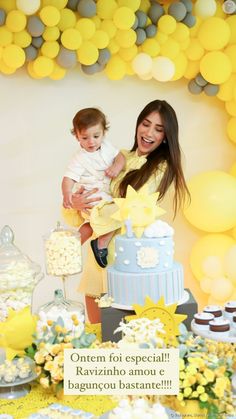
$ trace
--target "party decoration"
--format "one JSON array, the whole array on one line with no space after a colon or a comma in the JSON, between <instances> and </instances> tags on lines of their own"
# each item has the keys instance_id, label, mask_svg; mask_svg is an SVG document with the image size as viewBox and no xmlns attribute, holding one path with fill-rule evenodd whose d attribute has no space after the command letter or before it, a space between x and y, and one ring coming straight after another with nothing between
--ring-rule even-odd
<instances>
[{"instance_id":1,"label":"party decoration","mask_svg":"<svg viewBox=\"0 0 236 419\"><path fill-rule=\"evenodd\" d=\"M201 230L208 232L223 232L235 226L236 224L236 180L233 176L221 171L214 171L210 172L207 172L196 175L190 180L188 184L191 196L191 203L184 211L184 215L190 223Z\"/></svg>"},{"instance_id":2,"label":"party decoration","mask_svg":"<svg viewBox=\"0 0 236 419\"><path fill-rule=\"evenodd\" d=\"M49 76L52 72L53 70L54 64L53 60L47 57L41 56L39 57L37 57L33 64L33 68L36 74L37 75L41 77L45 77Z\"/></svg>"},{"instance_id":3,"label":"party decoration","mask_svg":"<svg viewBox=\"0 0 236 419\"><path fill-rule=\"evenodd\" d=\"M77 9L79 13L82 17L91 17L96 15L96 5L95 1L91 0L80 0L78 4Z\"/></svg>"},{"instance_id":4,"label":"party decoration","mask_svg":"<svg viewBox=\"0 0 236 419\"><path fill-rule=\"evenodd\" d=\"M223 268L223 261L227 251L234 245L235 245L235 241L232 237L225 234L207 234L202 237L196 241L192 248L190 256L190 264L192 272L196 279L200 280L206 276L212 278L216 276L211 274L214 272L220 273ZM220 261L222 267L220 269ZM217 262L217 266L213 265Z\"/></svg>"},{"instance_id":5,"label":"party decoration","mask_svg":"<svg viewBox=\"0 0 236 419\"><path fill-rule=\"evenodd\" d=\"M162 56L155 58L154 57L153 62L152 73L154 78L159 81L166 81L171 80L171 79L174 75L175 71L175 67L173 61L167 57L160 57Z\"/></svg>"},{"instance_id":6,"label":"party decoration","mask_svg":"<svg viewBox=\"0 0 236 419\"><path fill-rule=\"evenodd\" d=\"M0 26L4 25L6 18L6 13L4 9L0 9Z\"/></svg>"},{"instance_id":7,"label":"party decoration","mask_svg":"<svg viewBox=\"0 0 236 419\"><path fill-rule=\"evenodd\" d=\"M80 33L77 29L71 28L67 28L69 29L64 30L61 36L61 42L64 47L70 50L77 50L80 46L82 42L82 39Z\"/></svg>"},{"instance_id":8,"label":"party decoration","mask_svg":"<svg viewBox=\"0 0 236 419\"><path fill-rule=\"evenodd\" d=\"M31 1L25 0L16 0L16 4L17 8L27 15L31 15L37 12L40 7L40 0L29 0Z\"/></svg>"},{"instance_id":9,"label":"party decoration","mask_svg":"<svg viewBox=\"0 0 236 419\"><path fill-rule=\"evenodd\" d=\"M200 69L201 73L206 80L213 84L220 84L226 82L230 76L232 71L232 65L230 60L226 54L220 51L213 51L204 55L200 62Z\"/></svg>"},{"instance_id":10,"label":"party decoration","mask_svg":"<svg viewBox=\"0 0 236 419\"><path fill-rule=\"evenodd\" d=\"M71 68L75 66L77 61L76 51L71 51L66 48L62 46L60 49L58 56L56 57L56 61L61 67L66 68Z\"/></svg>"},{"instance_id":11,"label":"party decoration","mask_svg":"<svg viewBox=\"0 0 236 419\"><path fill-rule=\"evenodd\" d=\"M13 44L6 46L4 50L3 49L2 58L3 60L6 65L12 68L19 68L24 64L25 60L25 54L23 49L16 45Z\"/></svg>"},{"instance_id":12,"label":"party decoration","mask_svg":"<svg viewBox=\"0 0 236 419\"><path fill-rule=\"evenodd\" d=\"M198 15L204 18L209 17L214 15L216 11L216 4L215 0L197 0L194 6L194 12Z\"/></svg>"},{"instance_id":13,"label":"party decoration","mask_svg":"<svg viewBox=\"0 0 236 419\"><path fill-rule=\"evenodd\" d=\"M126 29L130 29L134 23L135 21L135 16L134 12L127 7L119 7L115 12L113 16L113 20L117 28L125 30Z\"/></svg>"},{"instance_id":14,"label":"party decoration","mask_svg":"<svg viewBox=\"0 0 236 419\"><path fill-rule=\"evenodd\" d=\"M236 117L232 117L228 122L227 127L227 131L229 138L231 141L236 143Z\"/></svg>"},{"instance_id":15,"label":"party decoration","mask_svg":"<svg viewBox=\"0 0 236 419\"><path fill-rule=\"evenodd\" d=\"M50 27L54 26L58 24L60 20L60 13L58 9L56 7L52 6L46 6L41 9L39 14L42 21L45 25Z\"/></svg>"},{"instance_id":16,"label":"party decoration","mask_svg":"<svg viewBox=\"0 0 236 419\"><path fill-rule=\"evenodd\" d=\"M236 287L236 244L231 247L228 250L225 255L224 260L224 266L225 272L228 277L235 285Z\"/></svg>"},{"instance_id":17,"label":"party decoration","mask_svg":"<svg viewBox=\"0 0 236 419\"><path fill-rule=\"evenodd\" d=\"M187 13L187 10L185 6L182 2L175 2L171 4L168 9L168 14L172 16L178 21L182 21L185 17Z\"/></svg>"},{"instance_id":18,"label":"party decoration","mask_svg":"<svg viewBox=\"0 0 236 419\"><path fill-rule=\"evenodd\" d=\"M148 54L144 53L139 53L141 54L136 55L132 63L132 66L135 72L139 75L141 75L146 74L150 72L152 68L152 60L150 56Z\"/></svg>"},{"instance_id":19,"label":"party decoration","mask_svg":"<svg viewBox=\"0 0 236 419\"><path fill-rule=\"evenodd\" d=\"M34 37L38 37L42 35L44 31L45 26L41 20L38 16L30 16L27 23L27 29L31 36L32 35Z\"/></svg>"},{"instance_id":20,"label":"party decoration","mask_svg":"<svg viewBox=\"0 0 236 419\"><path fill-rule=\"evenodd\" d=\"M217 50L221 49L225 47L229 41L230 35L230 28L226 21L217 17L212 17L202 22L200 26L198 33L198 38L200 42L205 49L210 51Z\"/></svg>"}]
</instances>

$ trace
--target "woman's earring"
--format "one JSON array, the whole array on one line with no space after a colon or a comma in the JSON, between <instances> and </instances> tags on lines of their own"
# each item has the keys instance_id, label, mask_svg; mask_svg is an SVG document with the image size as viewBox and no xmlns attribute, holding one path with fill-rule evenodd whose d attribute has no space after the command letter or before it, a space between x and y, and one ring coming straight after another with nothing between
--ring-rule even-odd
<instances>
[{"instance_id":1,"label":"woman's earring","mask_svg":"<svg viewBox=\"0 0 236 419\"><path fill-rule=\"evenodd\" d=\"M163 143L166 144L167 142L166 138L165 140L164 138Z\"/></svg>"}]
</instances>

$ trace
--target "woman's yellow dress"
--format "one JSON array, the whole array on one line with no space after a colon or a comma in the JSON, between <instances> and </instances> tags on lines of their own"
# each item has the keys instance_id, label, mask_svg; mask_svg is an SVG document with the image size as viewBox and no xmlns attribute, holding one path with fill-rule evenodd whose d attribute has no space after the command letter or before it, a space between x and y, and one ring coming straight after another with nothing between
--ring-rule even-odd
<instances>
[{"instance_id":1,"label":"woman's yellow dress","mask_svg":"<svg viewBox=\"0 0 236 419\"><path fill-rule=\"evenodd\" d=\"M118 208L114 202L102 201L91 210L90 219L90 224L93 228L94 236L97 237L112 231L114 231L114 235L109 245L108 254L109 252L108 264L113 263L114 253L114 238L116 234L118 234L121 226L120 222L110 218ZM78 291L87 295L96 297L107 291L107 273L105 269L98 266L94 258L91 248L89 247L88 252L79 286ZM129 152L131 151L121 150L126 159L126 165L124 169L111 183L111 193L113 197L119 197L119 185L125 175L132 170L139 169L146 161L146 156L138 156L137 151ZM149 192L152 193L156 192L164 173L166 165L164 164L159 166L155 174L150 177L148 181ZM71 216L70 211L74 212L73 219L73 224L75 227L75 221L76 217L75 210L69 210L64 215L66 222L71 225L72 216Z\"/></svg>"}]
</instances>

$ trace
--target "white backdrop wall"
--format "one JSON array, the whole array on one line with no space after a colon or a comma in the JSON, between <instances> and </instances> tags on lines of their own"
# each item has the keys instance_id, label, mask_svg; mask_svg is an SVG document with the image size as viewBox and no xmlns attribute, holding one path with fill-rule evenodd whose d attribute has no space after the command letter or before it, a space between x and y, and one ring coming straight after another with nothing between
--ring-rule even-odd
<instances>
[{"instance_id":1,"label":"white backdrop wall","mask_svg":"<svg viewBox=\"0 0 236 419\"><path fill-rule=\"evenodd\" d=\"M180 127L180 141L184 156L183 160L185 176L188 180L195 174L211 170L223 170L227 172L235 160L234 156L235 150L226 135L226 125L227 119L223 103L214 98L205 95L193 96L188 92L187 81L183 80L177 82L161 83L154 81L142 81L135 76L126 78L120 81L111 81L101 74L86 76L77 69L69 71L64 79L59 81L52 81L48 79L38 80L31 79L22 69L16 74L9 76L0 75L0 102L1 130L0 143L1 147L0 164L1 228L7 224L13 229L15 236L15 244L34 261L40 263L45 276L36 288L34 295L34 304L35 308L52 298L53 290L58 287L61 280L46 276L44 262L44 252L42 236L50 231L60 219L61 193L60 186L65 166L77 148L76 142L70 131L74 114L81 108L92 106L100 107L108 117L111 126L107 136L113 144L121 148L130 148L133 143L135 125L138 114L148 102L157 98L167 100L176 110ZM200 290L197 282L190 272L189 259L191 248L195 241L205 233L196 229L188 223L181 213L172 222L171 193L163 204L167 212L164 218L173 224L175 229L175 259L183 263L185 271L185 286L189 287L197 298L200 308L205 302L206 296ZM69 278L67 292L70 298L82 300L83 296L76 292L79 275ZM86 245L83 256L86 257Z\"/></svg>"}]
</instances>

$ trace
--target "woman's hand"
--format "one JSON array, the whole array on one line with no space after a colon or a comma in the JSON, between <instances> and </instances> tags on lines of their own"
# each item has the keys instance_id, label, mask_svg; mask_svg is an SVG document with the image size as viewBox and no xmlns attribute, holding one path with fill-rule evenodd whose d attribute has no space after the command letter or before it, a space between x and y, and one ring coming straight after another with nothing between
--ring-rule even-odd
<instances>
[{"instance_id":1,"label":"woman's hand","mask_svg":"<svg viewBox=\"0 0 236 419\"><path fill-rule=\"evenodd\" d=\"M82 185L72 196L72 205L73 209L74 209L85 212L85 213L89 213L89 209L93 208L93 207L92 203L102 199L103 198L99 197L91 198L91 194L92 195L98 191L98 188L95 188L90 191L85 191L85 189Z\"/></svg>"}]
</instances>

